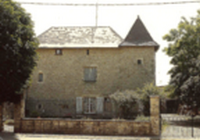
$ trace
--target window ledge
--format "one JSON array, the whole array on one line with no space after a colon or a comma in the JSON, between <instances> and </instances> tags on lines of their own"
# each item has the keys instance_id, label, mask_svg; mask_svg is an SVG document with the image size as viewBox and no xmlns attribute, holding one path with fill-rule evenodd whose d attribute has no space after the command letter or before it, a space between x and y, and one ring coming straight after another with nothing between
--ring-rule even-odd
<instances>
[{"instance_id":1,"label":"window ledge","mask_svg":"<svg viewBox=\"0 0 200 140\"><path fill-rule=\"evenodd\" d=\"M82 80L85 82L92 83L96 82L96 80Z\"/></svg>"},{"instance_id":2,"label":"window ledge","mask_svg":"<svg viewBox=\"0 0 200 140\"><path fill-rule=\"evenodd\" d=\"M96 114L96 112L84 112L84 114Z\"/></svg>"}]
</instances>

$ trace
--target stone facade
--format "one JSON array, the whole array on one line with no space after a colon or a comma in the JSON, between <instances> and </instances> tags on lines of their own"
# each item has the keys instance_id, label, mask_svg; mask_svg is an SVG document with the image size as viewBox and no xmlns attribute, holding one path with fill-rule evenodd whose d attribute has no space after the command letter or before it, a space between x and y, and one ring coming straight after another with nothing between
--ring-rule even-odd
<instances>
[{"instance_id":1,"label":"stone facade","mask_svg":"<svg viewBox=\"0 0 200 140\"><path fill-rule=\"evenodd\" d=\"M113 93L118 90L135 89L139 87L142 87L144 83L151 82L155 79L155 53L154 48L147 47L145 48L132 48L128 48L108 49L89 49L90 53L89 55L85 54L87 49L63 49L62 52L63 54L59 56L55 55L55 49L38 49L37 51L39 55L39 60L33 74L32 79L32 83L28 93L27 98L44 99L56 99L60 100L65 99L69 99L69 97L85 96L107 96ZM96 67L97 71L97 77L96 82L84 82L84 67ZM44 82L38 82L38 73L43 73L44 78ZM139 65L137 63L138 58L143 60L143 64Z\"/></svg>"},{"instance_id":2,"label":"stone facade","mask_svg":"<svg viewBox=\"0 0 200 140\"><path fill-rule=\"evenodd\" d=\"M27 104L27 108L29 111L38 108L36 103L41 104L44 112L48 110L45 106L47 106L48 99L53 102L53 100L63 100L63 104L61 101L61 105L67 105L67 111L65 108L65 114L75 114L76 108L76 97L107 97L118 90L134 90L143 86L144 83L151 82L155 80L155 51L153 47L145 47L141 48L137 47L134 48L130 47L124 47L122 48L118 48L112 49L106 48L96 49L94 48L90 49L62 49L62 55L55 55L55 49L38 49L37 51L39 55L39 60L35 69L33 73L31 86L26 94ZM88 82L84 81L84 67L95 67L97 71L97 77L95 82ZM43 82L38 82L38 77L39 73L43 73ZM142 64L138 64L138 60L142 60ZM89 50L90 54L88 55L85 53ZM60 112L63 112L61 107ZM41 111L41 108L37 111ZM56 111L54 113L56 116ZM56 110L56 107L53 109Z\"/></svg>"}]
</instances>

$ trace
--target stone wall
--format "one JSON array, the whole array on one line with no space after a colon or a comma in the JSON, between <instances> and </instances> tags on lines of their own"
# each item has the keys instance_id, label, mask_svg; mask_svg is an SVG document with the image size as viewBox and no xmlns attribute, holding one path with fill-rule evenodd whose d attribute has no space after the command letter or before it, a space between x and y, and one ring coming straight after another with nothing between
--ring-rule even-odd
<instances>
[{"instance_id":1,"label":"stone wall","mask_svg":"<svg viewBox=\"0 0 200 140\"><path fill-rule=\"evenodd\" d=\"M151 117L150 115L151 129L151 134L156 136L160 135L160 126L161 128L160 123L160 101L159 96L151 96L150 99L150 111Z\"/></svg>"},{"instance_id":2,"label":"stone wall","mask_svg":"<svg viewBox=\"0 0 200 140\"><path fill-rule=\"evenodd\" d=\"M57 119L23 119L22 123L21 124L21 132L26 133L54 133L71 134L102 135L127 135L140 136L151 135L150 126L150 122L142 122L126 121L122 121L102 120L77 120Z\"/></svg>"},{"instance_id":3,"label":"stone wall","mask_svg":"<svg viewBox=\"0 0 200 140\"><path fill-rule=\"evenodd\" d=\"M117 120L86 120L78 119L80 120L68 119L55 119L39 118L35 119L27 118L22 118L22 117L19 112L21 112L20 109L20 105L16 105L15 108L15 129L14 127L15 132L28 133L52 133L73 134L78 134L99 135L123 135L142 136L149 135L158 136L160 133L160 128L159 121L160 123L159 115L160 117L159 106L159 97L155 96L154 96L150 98L151 115L149 121L143 121L137 122L139 121Z\"/></svg>"}]
</instances>

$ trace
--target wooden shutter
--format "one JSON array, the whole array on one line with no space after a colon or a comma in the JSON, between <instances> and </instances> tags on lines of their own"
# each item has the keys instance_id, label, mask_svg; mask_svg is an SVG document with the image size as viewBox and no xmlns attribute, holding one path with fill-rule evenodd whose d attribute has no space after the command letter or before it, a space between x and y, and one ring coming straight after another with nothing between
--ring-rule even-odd
<instances>
[{"instance_id":1,"label":"wooden shutter","mask_svg":"<svg viewBox=\"0 0 200 140\"><path fill-rule=\"evenodd\" d=\"M96 81L96 77L97 73L96 75L97 71L96 68L92 67L88 68L85 68L84 71L84 80L87 81Z\"/></svg>"},{"instance_id":2,"label":"wooden shutter","mask_svg":"<svg viewBox=\"0 0 200 140\"><path fill-rule=\"evenodd\" d=\"M104 98L102 97L97 97L96 111L98 115L99 114L103 113L103 104Z\"/></svg>"},{"instance_id":3,"label":"wooden shutter","mask_svg":"<svg viewBox=\"0 0 200 140\"><path fill-rule=\"evenodd\" d=\"M76 97L76 113L78 114L82 114L82 97Z\"/></svg>"},{"instance_id":4,"label":"wooden shutter","mask_svg":"<svg viewBox=\"0 0 200 140\"><path fill-rule=\"evenodd\" d=\"M96 68L91 68L90 75L91 82L92 81L96 81Z\"/></svg>"}]
</instances>

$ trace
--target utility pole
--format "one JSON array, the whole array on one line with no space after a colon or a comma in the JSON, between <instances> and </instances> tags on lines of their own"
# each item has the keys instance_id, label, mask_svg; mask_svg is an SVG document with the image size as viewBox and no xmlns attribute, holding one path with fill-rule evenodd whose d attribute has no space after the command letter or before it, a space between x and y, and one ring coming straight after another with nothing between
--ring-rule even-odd
<instances>
[{"instance_id":1,"label":"utility pole","mask_svg":"<svg viewBox=\"0 0 200 140\"><path fill-rule=\"evenodd\" d=\"M98 24L98 0L96 2L96 18L95 25L97 28Z\"/></svg>"},{"instance_id":2,"label":"utility pole","mask_svg":"<svg viewBox=\"0 0 200 140\"><path fill-rule=\"evenodd\" d=\"M92 45L94 43L94 39L96 30L98 25L98 0L96 0L96 4L95 7L96 5L95 10L95 26L96 27L92 28Z\"/></svg>"}]
</instances>

